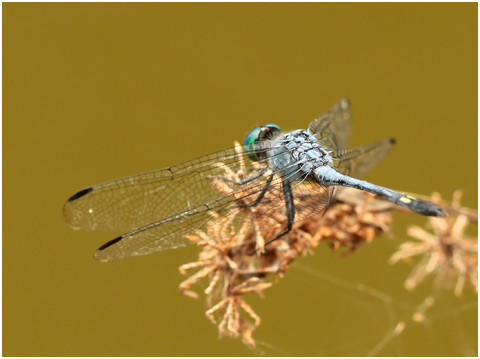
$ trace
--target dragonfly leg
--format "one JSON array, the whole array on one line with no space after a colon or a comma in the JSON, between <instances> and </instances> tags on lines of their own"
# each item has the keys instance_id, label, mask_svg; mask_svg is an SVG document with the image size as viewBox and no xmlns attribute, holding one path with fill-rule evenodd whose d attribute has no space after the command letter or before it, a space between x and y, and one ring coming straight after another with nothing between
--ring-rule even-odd
<instances>
[{"instance_id":1,"label":"dragonfly leg","mask_svg":"<svg viewBox=\"0 0 480 359\"><path fill-rule=\"evenodd\" d=\"M220 212L225 211L227 211L233 208L249 208L257 206L263 198L267 191L269 189L274 176L274 174L271 174L266 183L258 197L257 197L253 203L242 205L235 206L227 208L220 210Z\"/></svg>"},{"instance_id":2,"label":"dragonfly leg","mask_svg":"<svg viewBox=\"0 0 480 359\"><path fill-rule=\"evenodd\" d=\"M282 237L287 234L292 230L295 217L295 210L293 194L291 183L288 179L282 179L282 186L285 202L286 211L287 217L287 229L266 243L265 242L265 246Z\"/></svg>"},{"instance_id":3,"label":"dragonfly leg","mask_svg":"<svg viewBox=\"0 0 480 359\"><path fill-rule=\"evenodd\" d=\"M260 202L263 198L267 191L269 189L274 176L274 174L272 174L268 179L266 183L258 197L257 197L253 203L239 206L239 208L247 208L256 207Z\"/></svg>"},{"instance_id":4,"label":"dragonfly leg","mask_svg":"<svg viewBox=\"0 0 480 359\"><path fill-rule=\"evenodd\" d=\"M244 179L244 180L238 182L228 178L224 176L209 176L209 178L217 178L236 185L242 185L258 178L263 175L266 171L268 169L262 169L260 172Z\"/></svg>"}]
</instances>

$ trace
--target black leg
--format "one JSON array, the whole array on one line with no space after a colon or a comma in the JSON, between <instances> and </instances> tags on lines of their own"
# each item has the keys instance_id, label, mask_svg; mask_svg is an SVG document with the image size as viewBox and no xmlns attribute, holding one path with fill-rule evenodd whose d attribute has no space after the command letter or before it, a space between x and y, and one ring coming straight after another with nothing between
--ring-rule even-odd
<instances>
[{"instance_id":1,"label":"black leg","mask_svg":"<svg viewBox=\"0 0 480 359\"><path fill-rule=\"evenodd\" d=\"M287 234L292 230L295 217L295 210L293 194L291 183L287 178L282 178L282 185L285 202L286 211L287 217L287 229L283 232L278 235L273 239L267 242L265 246L282 237Z\"/></svg>"},{"instance_id":2,"label":"black leg","mask_svg":"<svg viewBox=\"0 0 480 359\"><path fill-rule=\"evenodd\" d=\"M263 175L266 171L267 170L266 168L255 174L250 177L244 179L244 180L237 182L230 179L224 176L209 176L206 178L217 178L236 185L242 185L258 178Z\"/></svg>"},{"instance_id":3,"label":"black leg","mask_svg":"<svg viewBox=\"0 0 480 359\"><path fill-rule=\"evenodd\" d=\"M263 198L270 186L275 174L271 174L266 183L258 197L257 197L253 203L249 204L235 206L226 208L222 210L220 210L220 212L230 210L233 208L249 208L257 206Z\"/></svg>"},{"instance_id":4,"label":"black leg","mask_svg":"<svg viewBox=\"0 0 480 359\"><path fill-rule=\"evenodd\" d=\"M274 174L272 174L267 181L261 192L257 198L253 203L245 205L239 206L239 208L248 208L257 206L260 202L264 196L267 190L269 189L274 176Z\"/></svg>"}]
</instances>

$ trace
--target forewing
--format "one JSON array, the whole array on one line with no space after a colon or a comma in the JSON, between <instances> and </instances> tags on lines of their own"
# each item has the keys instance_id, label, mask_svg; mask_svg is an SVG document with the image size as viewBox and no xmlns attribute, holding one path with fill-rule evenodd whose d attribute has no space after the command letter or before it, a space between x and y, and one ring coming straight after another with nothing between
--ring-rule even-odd
<instances>
[{"instance_id":1,"label":"forewing","mask_svg":"<svg viewBox=\"0 0 480 359\"><path fill-rule=\"evenodd\" d=\"M196 230L204 229L205 224L210 217L209 205L205 205L190 210L180 216L172 218L167 218L136 229L128 233L118 237L108 242L99 248L94 255L96 259L103 262L130 257L150 254L156 252L188 245L190 242L186 237L187 234L195 234ZM217 210L225 209L224 214L232 214L232 212L228 212L228 200L217 200L218 203L209 203L213 207L217 206Z\"/></svg>"},{"instance_id":2,"label":"forewing","mask_svg":"<svg viewBox=\"0 0 480 359\"><path fill-rule=\"evenodd\" d=\"M63 212L66 221L76 229L114 231L127 231L150 224L177 214L189 211L220 196L219 192L210 185L209 178L219 176L225 176L227 169L233 173L251 175L268 164L266 160L257 162L252 161L241 145L236 146L167 168L114 180L89 187L74 194L64 205Z\"/></svg>"},{"instance_id":3,"label":"forewing","mask_svg":"<svg viewBox=\"0 0 480 359\"><path fill-rule=\"evenodd\" d=\"M378 164L392 148L395 143L394 138L390 138L372 144L346 149L342 149L335 151L332 155L338 163L336 165L341 172L351 176L360 177L362 176Z\"/></svg>"},{"instance_id":4,"label":"forewing","mask_svg":"<svg viewBox=\"0 0 480 359\"><path fill-rule=\"evenodd\" d=\"M344 98L337 102L331 110L323 114L311 121L308 128L311 133L316 135L321 142L327 149L334 150L338 148L346 148L348 144L348 140L350 131L350 112L349 108L350 106L348 98Z\"/></svg>"},{"instance_id":5,"label":"forewing","mask_svg":"<svg viewBox=\"0 0 480 359\"><path fill-rule=\"evenodd\" d=\"M270 229L284 225L284 202L281 184L282 174L274 174L270 172L262 172L260 176L255 176L253 180L240 184L235 184L223 177L212 177L208 180L210 185L218 191L215 199L176 215L171 216L129 232L110 241L98 249L95 254L95 258L101 261L107 261L129 257L149 254L190 244L187 235L194 235L200 231L207 232L228 216L250 216L253 225L262 230ZM263 194L262 200L256 205L256 200ZM218 238L209 238L214 241ZM268 179L273 176L271 181Z\"/></svg>"}]
</instances>

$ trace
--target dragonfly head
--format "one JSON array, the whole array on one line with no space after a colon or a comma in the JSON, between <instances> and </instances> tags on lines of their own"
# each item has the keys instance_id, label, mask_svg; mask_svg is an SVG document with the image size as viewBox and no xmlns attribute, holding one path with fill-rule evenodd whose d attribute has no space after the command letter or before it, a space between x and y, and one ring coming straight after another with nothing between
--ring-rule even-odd
<instances>
[{"instance_id":1,"label":"dragonfly head","mask_svg":"<svg viewBox=\"0 0 480 359\"><path fill-rule=\"evenodd\" d=\"M244 150L252 160L257 161L266 158L267 154L265 147L260 144L263 142L272 140L278 136L282 132L279 126L275 124L266 124L259 127L252 129L246 136L244 142Z\"/></svg>"}]
</instances>

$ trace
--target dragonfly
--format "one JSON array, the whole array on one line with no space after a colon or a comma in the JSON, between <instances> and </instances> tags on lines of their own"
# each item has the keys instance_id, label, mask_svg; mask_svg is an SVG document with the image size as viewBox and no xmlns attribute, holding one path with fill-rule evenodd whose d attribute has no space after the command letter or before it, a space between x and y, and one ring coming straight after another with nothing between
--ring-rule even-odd
<instances>
[{"instance_id":1,"label":"dragonfly","mask_svg":"<svg viewBox=\"0 0 480 359\"><path fill-rule=\"evenodd\" d=\"M392 137L369 145L349 148L347 144L350 130L350 105L348 99L343 98L330 110L311 121L307 129L300 129L283 133L278 125L271 123L256 127L247 134L244 143L166 168L113 180L85 188L72 195L64 204L63 213L66 222L76 229L126 232L101 246L93 255L98 261L106 261L148 254L169 249L185 246L191 243L186 236L208 224L214 211L218 219L249 208L264 208L271 205L286 215L280 233L269 239L268 243L281 237L291 231L295 222L307 219L326 210L332 201L336 188L350 187L369 192L423 215L443 217L447 214L436 204L356 178L362 176L381 161L396 143ZM212 183L212 179L220 179L229 184L228 189L220 192ZM234 179L225 173L242 173Z\"/></svg>"}]
</instances>

